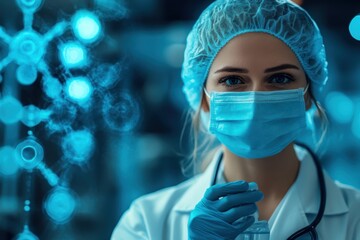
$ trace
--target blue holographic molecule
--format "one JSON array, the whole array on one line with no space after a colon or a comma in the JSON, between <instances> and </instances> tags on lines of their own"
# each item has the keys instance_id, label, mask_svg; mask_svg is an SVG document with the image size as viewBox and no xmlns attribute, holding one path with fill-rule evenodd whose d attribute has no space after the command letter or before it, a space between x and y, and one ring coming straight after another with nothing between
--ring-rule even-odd
<instances>
[{"instance_id":1,"label":"blue holographic molecule","mask_svg":"<svg viewBox=\"0 0 360 240\"><path fill-rule=\"evenodd\" d=\"M64 224L71 220L76 208L77 202L75 194L69 189L64 187L57 187L51 191L45 201L44 206L45 211L52 221L57 224Z\"/></svg>"},{"instance_id":2,"label":"blue holographic molecule","mask_svg":"<svg viewBox=\"0 0 360 240\"><path fill-rule=\"evenodd\" d=\"M85 130L74 131L69 133L64 137L61 145L63 153L65 159L71 163L79 165L86 163L93 154L95 147L95 140L92 134L89 130L83 129Z\"/></svg>"},{"instance_id":3,"label":"blue holographic molecule","mask_svg":"<svg viewBox=\"0 0 360 240\"><path fill-rule=\"evenodd\" d=\"M65 91L68 97L74 102L79 103L83 103L87 101L91 98L93 90L92 84L91 83L89 79L85 77L73 77L75 78L71 78L66 81Z\"/></svg>"},{"instance_id":4,"label":"blue holographic molecule","mask_svg":"<svg viewBox=\"0 0 360 240\"><path fill-rule=\"evenodd\" d=\"M23 85L30 85L34 83L36 81L37 77L37 68L32 64L22 64L17 68L16 72L16 76L19 83Z\"/></svg>"},{"instance_id":5,"label":"blue holographic molecule","mask_svg":"<svg viewBox=\"0 0 360 240\"><path fill-rule=\"evenodd\" d=\"M44 155L44 151L42 146L36 141L31 137L30 137L17 145L15 149L15 156L19 166L26 170L31 171L35 168L43 161Z\"/></svg>"},{"instance_id":6,"label":"blue holographic molecule","mask_svg":"<svg viewBox=\"0 0 360 240\"><path fill-rule=\"evenodd\" d=\"M13 147L7 146L2 146L4 147L0 147L0 175L6 176L10 176L15 174L18 172L19 168L19 166L16 160L15 155L15 150Z\"/></svg>"},{"instance_id":7,"label":"blue holographic molecule","mask_svg":"<svg viewBox=\"0 0 360 240\"><path fill-rule=\"evenodd\" d=\"M4 98L0 99L0 119L3 123L8 124L13 124L17 122L21 119L22 115L23 107L22 105L17 99L10 96L5 96Z\"/></svg>"},{"instance_id":8,"label":"blue holographic molecule","mask_svg":"<svg viewBox=\"0 0 360 240\"><path fill-rule=\"evenodd\" d=\"M19 233L16 237L15 240L39 240L39 238L30 231L27 225L25 225L24 228L23 232Z\"/></svg>"},{"instance_id":9,"label":"blue holographic molecule","mask_svg":"<svg viewBox=\"0 0 360 240\"><path fill-rule=\"evenodd\" d=\"M140 120L140 107L137 99L127 92L122 92L115 96L111 95L107 95L103 98L102 113L105 121L108 126L112 129L121 133L126 132L132 131L136 127Z\"/></svg>"},{"instance_id":10,"label":"blue holographic molecule","mask_svg":"<svg viewBox=\"0 0 360 240\"><path fill-rule=\"evenodd\" d=\"M349 25L349 30L352 37L357 40L360 41L360 15L358 15L354 17L351 21Z\"/></svg>"},{"instance_id":11,"label":"blue holographic molecule","mask_svg":"<svg viewBox=\"0 0 360 240\"><path fill-rule=\"evenodd\" d=\"M89 11L85 10L78 10L72 18L71 23L72 29L74 33L75 36L82 42L86 44L91 44L97 42L102 36L102 26L100 21L98 17L93 13Z\"/></svg>"},{"instance_id":12,"label":"blue holographic molecule","mask_svg":"<svg viewBox=\"0 0 360 240\"><path fill-rule=\"evenodd\" d=\"M86 66L88 63L88 54L86 48L81 44L77 42L67 42L69 43L62 44L59 48L60 59L64 66L70 69L73 68L80 68Z\"/></svg>"},{"instance_id":13,"label":"blue holographic molecule","mask_svg":"<svg viewBox=\"0 0 360 240\"><path fill-rule=\"evenodd\" d=\"M9 52L7 56L0 60L0 71L12 62L18 63L19 67L17 70L17 78L20 83L25 85L29 85L35 81L38 74L34 72L40 71L45 77L51 76L48 66L44 58L50 41L64 33L67 29L69 23L65 21L59 22L44 34L40 34L33 29L33 15L41 6L43 2L42 0L16 0L17 4L23 12L23 17L24 29L15 34L13 37L6 33L6 31L0 26L0 39L9 46Z\"/></svg>"},{"instance_id":14,"label":"blue holographic molecule","mask_svg":"<svg viewBox=\"0 0 360 240\"><path fill-rule=\"evenodd\" d=\"M352 120L354 113L354 105L351 99L343 93L338 91L334 91L329 93L328 93L325 99L325 102L326 108L332 119L341 124L345 124L350 122Z\"/></svg>"}]
</instances>

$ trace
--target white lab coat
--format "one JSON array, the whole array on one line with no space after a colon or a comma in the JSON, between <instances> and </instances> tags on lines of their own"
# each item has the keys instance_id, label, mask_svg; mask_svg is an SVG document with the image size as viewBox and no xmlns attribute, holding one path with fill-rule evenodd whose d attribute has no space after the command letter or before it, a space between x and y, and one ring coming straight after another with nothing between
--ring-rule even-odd
<instances>
[{"instance_id":1,"label":"white lab coat","mask_svg":"<svg viewBox=\"0 0 360 240\"><path fill-rule=\"evenodd\" d=\"M213 160L205 172L176 186L164 189L141 197L133 202L129 210L124 213L113 233L111 240L188 240L188 231L187 226L190 213L203 196L206 190L210 186L215 170L216 160ZM310 156L305 150L298 148L296 152L301 161L301 165L298 177L274 212L269 222L271 240L280 240L285 239L295 232L311 223L318 211L320 199L319 190L315 165ZM360 192L348 186L334 182L325 172L325 180L327 191L327 202L323 218L317 227L318 239L331 240L360 240Z\"/></svg>"}]
</instances>

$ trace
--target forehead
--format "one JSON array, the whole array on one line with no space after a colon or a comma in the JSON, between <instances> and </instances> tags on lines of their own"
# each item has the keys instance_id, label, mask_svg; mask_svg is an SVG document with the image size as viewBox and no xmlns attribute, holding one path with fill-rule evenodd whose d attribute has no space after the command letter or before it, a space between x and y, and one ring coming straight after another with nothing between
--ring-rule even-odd
<instances>
[{"instance_id":1,"label":"forehead","mask_svg":"<svg viewBox=\"0 0 360 240\"><path fill-rule=\"evenodd\" d=\"M301 65L293 51L281 40L267 33L245 33L234 38L223 47L215 58L209 73L226 66L241 67L251 69L267 68L272 66L284 64L292 64L297 66L302 69Z\"/></svg>"}]
</instances>

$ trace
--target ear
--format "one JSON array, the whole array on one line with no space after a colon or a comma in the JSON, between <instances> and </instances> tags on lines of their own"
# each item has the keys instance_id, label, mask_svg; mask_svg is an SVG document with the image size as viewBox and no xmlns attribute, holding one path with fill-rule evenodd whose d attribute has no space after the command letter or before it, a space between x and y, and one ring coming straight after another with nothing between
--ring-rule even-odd
<instances>
[{"instance_id":1,"label":"ear","mask_svg":"<svg viewBox=\"0 0 360 240\"><path fill-rule=\"evenodd\" d=\"M209 112L210 108L209 107L209 102L208 98L204 92L203 90L202 92L201 105L201 109L205 112Z\"/></svg>"}]
</instances>

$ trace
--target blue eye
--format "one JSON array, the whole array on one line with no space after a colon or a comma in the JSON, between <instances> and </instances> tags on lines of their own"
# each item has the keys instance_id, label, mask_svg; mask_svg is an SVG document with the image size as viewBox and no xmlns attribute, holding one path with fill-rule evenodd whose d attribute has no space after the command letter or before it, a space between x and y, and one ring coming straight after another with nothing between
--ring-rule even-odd
<instances>
[{"instance_id":1,"label":"blue eye","mask_svg":"<svg viewBox=\"0 0 360 240\"><path fill-rule=\"evenodd\" d=\"M291 75L287 74L278 74L274 75L268 78L268 82L274 84L288 84L294 81L294 79Z\"/></svg>"},{"instance_id":2,"label":"blue eye","mask_svg":"<svg viewBox=\"0 0 360 240\"><path fill-rule=\"evenodd\" d=\"M219 80L219 84L220 82L221 84L226 86L227 87L232 87L240 84L244 84L244 82L241 77L237 76L229 76L225 77Z\"/></svg>"}]
</instances>

